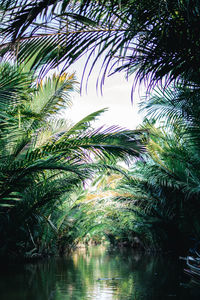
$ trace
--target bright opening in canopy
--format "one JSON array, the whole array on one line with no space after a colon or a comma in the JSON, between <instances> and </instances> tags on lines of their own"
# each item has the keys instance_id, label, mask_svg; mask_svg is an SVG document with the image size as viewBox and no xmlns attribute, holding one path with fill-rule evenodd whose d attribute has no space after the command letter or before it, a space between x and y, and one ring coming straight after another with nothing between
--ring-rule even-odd
<instances>
[{"instance_id":1,"label":"bright opening in canopy","mask_svg":"<svg viewBox=\"0 0 200 300\"><path fill-rule=\"evenodd\" d=\"M76 93L73 98L72 103L72 107L65 111L65 118L72 120L74 122L76 122L93 112L107 107L107 111L101 115L99 119L95 122L94 126L97 127L104 125L109 126L116 125L130 129L134 129L141 123L142 119L142 115L139 115L138 110L139 97L138 87L134 91L132 101L131 100L131 94L133 82L133 78L127 81L123 73L118 73L106 78L103 88L103 92L102 94L96 86L98 74L98 70L95 69L90 77L89 77L87 89L85 88L86 84L83 84L83 88L81 94ZM83 65L82 61L81 61L69 68L69 72L75 72L78 80L80 83L81 78ZM142 88L141 91L143 93Z\"/></svg>"}]
</instances>

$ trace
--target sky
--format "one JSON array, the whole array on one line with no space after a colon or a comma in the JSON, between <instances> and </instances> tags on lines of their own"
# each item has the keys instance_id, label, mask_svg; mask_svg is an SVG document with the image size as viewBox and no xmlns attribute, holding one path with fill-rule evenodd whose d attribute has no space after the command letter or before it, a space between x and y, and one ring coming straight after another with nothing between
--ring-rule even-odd
<instances>
[{"instance_id":1,"label":"sky","mask_svg":"<svg viewBox=\"0 0 200 300\"><path fill-rule=\"evenodd\" d=\"M84 83L81 94L80 96L78 93L73 96L72 104L73 103L71 108L66 110L64 114L64 118L70 119L74 122L76 122L93 112L99 110L103 108L108 108L108 111L102 114L99 118L95 123L95 127L98 127L102 125L109 126L114 125L118 125L124 128L130 129L134 129L140 124L142 120L142 116L138 114L138 108L139 96L138 89L135 90L132 101L131 100L131 94L133 79L131 78L127 82L123 73L118 73L106 78L105 83L103 87L103 96L98 88L98 90L96 89L96 85L98 74L98 66L93 72L89 79L88 84L87 93L86 90L86 86ZM68 72L72 72L75 71L79 82L81 81L81 78L83 66L83 61L68 68Z\"/></svg>"}]
</instances>

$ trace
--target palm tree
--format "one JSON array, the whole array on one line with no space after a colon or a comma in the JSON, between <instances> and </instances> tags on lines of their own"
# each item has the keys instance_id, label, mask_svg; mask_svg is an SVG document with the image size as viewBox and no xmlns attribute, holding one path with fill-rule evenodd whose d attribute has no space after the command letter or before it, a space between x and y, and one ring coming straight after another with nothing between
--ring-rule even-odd
<instances>
[{"instance_id":1,"label":"palm tree","mask_svg":"<svg viewBox=\"0 0 200 300\"><path fill-rule=\"evenodd\" d=\"M144 160L140 161L133 165L126 177L119 185L118 190L121 195L117 197L117 200L125 204L125 209L132 213L134 217L132 231L145 243L143 244L152 249L164 248L166 250L174 250L183 251L187 249L191 246L191 237L198 240L199 236L199 180L200 176L199 169L200 158L199 151L199 133L198 114L199 108L198 101L199 90L191 87L174 86L166 90L159 90L150 97L147 102L145 99L142 105L147 117L141 127L148 131L148 137L147 152L144 156Z\"/></svg>"},{"instance_id":2,"label":"palm tree","mask_svg":"<svg viewBox=\"0 0 200 300\"><path fill-rule=\"evenodd\" d=\"M199 4L193 0L185 1L158 1L154 0L148 1L144 0L140 1L133 0L111 1L79 1L37 0L31 1L23 0L19 2L8 0L0 2L2 11L2 32L3 42L1 46L1 55L10 54L13 49L19 60L27 60L34 55L35 57L33 68L43 64L41 74L63 62L64 68L88 52L90 60L96 52L92 65L91 70L98 59L104 53L102 76L105 77L107 73L111 73L124 70L128 74L136 72L136 79L146 79L150 81L150 87L160 80L165 79L167 83L175 80L194 83L199 85L199 25Z\"/></svg>"},{"instance_id":3,"label":"palm tree","mask_svg":"<svg viewBox=\"0 0 200 300\"><path fill-rule=\"evenodd\" d=\"M57 206L59 210L64 197L69 198L71 193L86 180L91 180L92 176L99 170L110 168L117 169L113 164L114 158L127 159L131 156L139 156L143 148L140 141L140 131L134 132L115 127L94 129L90 125L104 110L98 111L87 116L76 124L70 124L58 115L59 111L70 103L70 95L75 89L75 76L64 74L60 77L54 76L36 84L33 75L25 73L22 66L12 67L7 64L1 69L10 71L10 76L0 78L2 87L4 87L0 101L2 108L0 133L1 137L0 149L1 153L0 164L0 208L1 254L10 253L24 254L24 252L37 251L40 243L41 224L45 223L52 228L51 214ZM9 81L12 87L15 78L16 85L13 90L9 88ZM95 157L102 160L95 163ZM22 85L17 86L18 81Z\"/></svg>"}]
</instances>

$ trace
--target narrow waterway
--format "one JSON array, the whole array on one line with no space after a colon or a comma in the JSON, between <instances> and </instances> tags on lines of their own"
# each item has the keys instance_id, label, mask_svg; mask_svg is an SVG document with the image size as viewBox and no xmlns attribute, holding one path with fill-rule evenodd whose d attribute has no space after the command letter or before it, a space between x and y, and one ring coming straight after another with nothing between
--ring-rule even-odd
<instances>
[{"instance_id":1,"label":"narrow waterway","mask_svg":"<svg viewBox=\"0 0 200 300\"><path fill-rule=\"evenodd\" d=\"M177 299L184 300L200 299L200 286L195 285L183 272L183 264L176 258L170 258L167 256L155 256L138 253L128 250L120 250L110 251L103 247L93 247L88 249L80 249L74 252L70 257L45 260L36 263L20 264L5 264L1 265L0 278L0 300L85 300L89 299L96 300L151 300Z\"/></svg>"}]
</instances>

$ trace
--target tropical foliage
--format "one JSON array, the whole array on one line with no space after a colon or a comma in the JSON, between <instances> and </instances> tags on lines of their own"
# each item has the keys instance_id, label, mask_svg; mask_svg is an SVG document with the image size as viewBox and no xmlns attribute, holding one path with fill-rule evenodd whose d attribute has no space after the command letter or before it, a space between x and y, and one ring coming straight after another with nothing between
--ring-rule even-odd
<instances>
[{"instance_id":1,"label":"tropical foliage","mask_svg":"<svg viewBox=\"0 0 200 300\"><path fill-rule=\"evenodd\" d=\"M0 2L2 13L2 33L4 40L1 46L1 55L14 53L22 61L29 60L34 55L35 60L32 67L37 67L42 64L41 74L63 62L64 70L69 65L87 52L89 59L92 59L92 67L100 56L104 54L102 74L103 78L106 74L124 70L128 74L136 72L136 79L147 78L151 87L160 80L165 79L169 82L176 80L199 84L199 40L199 1L189 0L159 1L153 0L149 1L143 0L139 1L135 0L128 1L124 0L104 1L85 0L79 1L71 0L36 0L32 1L22 0L5 0Z\"/></svg>"},{"instance_id":2,"label":"tropical foliage","mask_svg":"<svg viewBox=\"0 0 200 300\"><path fill-rule=\"evenodd\" d=\"M23 66L11 66L7 64L1 64L1 93L0 97L1 111L0 133L1 137L0 149L1 153L0 167L1 197L0 208L1 254L28 254L48 252L52 241L59 247L62 239L62 234L68 230L69 226L65 219L70 208L71 196L99 170L110 168L117 169L113 164L116 158L127 159L131 156L139 156L142 149L140 142L140 132L135 132L121 130L117 127L94 129L89 124L104 111L98 111L86 117L76 124L71 124L58 115L59 111L70 104L71 93L74 91L76 83L74 75L63 74L60 78L56 75L39 82L35 81L33 73L25 73ZM66 241L65 247L73 242ZM54 237L55 231L58 238L57 242Z\"/></svg>"},{"instance_id":3,"label":"tropical foliage","mask_svg":"<svg viewBox=\"0 0 200 300\"><path fill-rule=\"evenodd\" d=\"M1 40L0 53L3 62L0 66L0 150L1 154L0 163L0 229L2 233L0 248L1 254L10 253L25 254L30 256L58 251L62 254L68 245L73 245L81 239L87 239L105 236L113 243L127 243L133 246L135 242L144 248L173 250L186 249L190 246L190 238L199 239L200 229L199 200L200 164L199 95L199 78L200 72L199 51L200 39L199 35L200 9L198 1L188 0L144 1L68 0L7 0L0 2L0 28ZM95 129L90 125L103 111L95 112L74 125L62 119L60 112L70 104L70 96L76 84L74 75L65 74L67 67L86 54L84 74L90 75L97 61L101 59L100 77L103 83L106 76L116 72L124 71L128 76L134 73L134 83L144 79L148 83L146 97L141 105L146 117L137 131L122 130L117 127ZM119 170L117 163L122 160L132 166L127 170L119 171L125 176L108 185ZM49 70L58 66L62 69L61 76L45 77ZM148 141L145 154L141 142L141 131L144 144ZM130 160L130 156L140 158L139 162ZM161 88L153 90L156 85Z\"/></svg>"},{"instance_id":4,"label":"tropical foliage","mask_svg":"<svg viewBox=\"0 0 200 300\"><path fill-rule=\"evenodd\" d=\"M133 212L136 218L133 230L143 241L150 249L158 249L158 248L183 251L192 245L192 238L198 240L200 232L199 215L199 178L200 180L199 165L200 160L199 151L199 135L198 112L199 106L198 102L199 90L195 90L188 87L183 88L178 86L164 91L158 91L148 102L144 101L143 106L149 119L146 118L142 127L149 131L149 141L147 147L148 154L144 156L144 161L137 162L129 172L130 179L125 179L119 186L119 190L126 192L127 196L122 195L120 200L125 202L128 206L128 210Z\"/></svg>"},{"instance_id":5,"label":"tropical foliage","mask_svg":"<svg viewBox=\"0 0 200 300\"><path fill-rule=\"evenodd\" d=\"M200 160L199 151L199 106L198 102L199 94L199 90L190 86L184 87L177 85L164 90L158 90L151 95L149 99L144 99L141 107L148 117L144 121L141 127L148 135L147 153L143 154L143 159L133 163L125 177L121 175L117 180L109 173L103 181L102 177L95 190L101 191L99 195L99 201L101 197L109 199L109 207L107 206L108 200L104 205L105 211L102 222L108 225L103 228L104 233L109 241L115 245L127 245L153 251L163 250L166 251L178 251L181 253L196 245L194 241L199 241L200 218L199 187L200 178L199 167ZM93 192L98 196L97 192Z\"/></svg>"}]
</instances>

